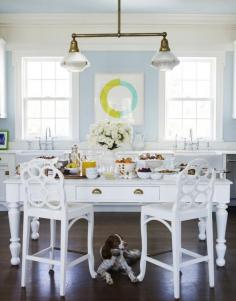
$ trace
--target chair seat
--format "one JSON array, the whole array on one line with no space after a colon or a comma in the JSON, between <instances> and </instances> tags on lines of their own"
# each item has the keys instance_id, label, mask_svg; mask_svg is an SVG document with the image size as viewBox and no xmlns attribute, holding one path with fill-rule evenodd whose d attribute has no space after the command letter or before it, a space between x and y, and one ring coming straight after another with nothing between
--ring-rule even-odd
<instances>
[{"instance_id":1,"label":"chair seat","mask_svg":"<svg viewBox=\"0 0 236 301\"><path fill-rule=\"evenodd\" d=\"M205 217L207 216L207 212L206 208L197 207L193 207L187 208L189 207L181 208L182 209L178 211L178 216L173 216L173 212L172 211L174 204L173 202L160 202L162 203L145 205L142 208L144 214L158 218L170 221L176 218L183 221L184 220L197 219L201 217Z\"/></svg>"},{"instance_id":2,"label":"chair seat","mask_svg":"<svg viewBox=\"0 0 236 301\"><path fill-rule=\"evenodd\" d=\"M93 206L90 204L83 204L74 202L72 203L68 202L67 207L66 213L69 220L77 217L85 215L85 214L93 211ZM50 218L58 220L62 220L62 214L61 210L52 210L45 206L46 207L39 207L41 208L33 207L28 209L28 215L35 217L42 218Z\"/></svg>"}]
</instances>

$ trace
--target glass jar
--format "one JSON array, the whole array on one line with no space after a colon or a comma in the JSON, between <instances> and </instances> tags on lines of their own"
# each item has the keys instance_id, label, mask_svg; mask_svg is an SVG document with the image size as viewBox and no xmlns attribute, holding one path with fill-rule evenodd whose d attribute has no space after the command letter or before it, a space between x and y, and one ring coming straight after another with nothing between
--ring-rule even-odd
<instances>
[{"instance_id":1,"label":"glass jar","mask_svg":"<svg viewBox=\"0 0 236 301\"><path fill-rule=\"evenodd\" d=\"M72 146L72 150L70 155L69 158L70 156L70 161L71 163L75 163L79 168L80 164L80 155L78 151L78 144L77 146L76 144Z\"/></svg>"}]
</instances>

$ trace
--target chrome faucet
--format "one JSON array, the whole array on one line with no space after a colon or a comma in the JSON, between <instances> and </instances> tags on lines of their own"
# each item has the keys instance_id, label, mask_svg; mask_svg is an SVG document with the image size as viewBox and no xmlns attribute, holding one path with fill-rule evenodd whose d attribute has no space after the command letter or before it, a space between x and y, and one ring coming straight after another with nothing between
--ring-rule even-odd
<instances>
[{"instance_id":1,"label":"chrome faucet","mask_svg":"<svg viewBox=\"0 0 236 301\"><path fill-rule=\"evenodd\" d=\"M51 130L50 127L46 127L45 134L45 141L48 142L48 138L52 138L51 134Z\"/></svg>"},{"instance_id":2,"label":"chrome faucet","mask_svg":"<svg viewBox=\"0 0 236 301\"><path fill-rule=\"evenodd\" d=\"M42 149L45 150L51 149L52 151L54 148L54 139L51 134L51 130L50 127L46 127L45 134L45 139L43 142L39 136L39 149L42 150Z\"/></svg>"},{"instance_id":3,"label":"chrome faucet","mask_svg":"<svg viewBox=\"0 0 236 301\"><path fill-rule=\"evenodd\" d=\"M191 128L189 131L190 142L192 146L193 140L193 132Z\"/></svg>"},{"instance_id":4,"label":"chrome faucet","mask_svg":"<svg viewBox=\"0 0 236 301\"><path fill-rule=\"evenodd\" d=\"M196 140L196 142L194 142L193 137L193 131L191 128L189 131L189 140L188 142L186 138L184 138L184 150L187 150L189 148L190 150L194 150L194 148L197 150L199 150L199 139Z\"/></svg>"}]
</instances>

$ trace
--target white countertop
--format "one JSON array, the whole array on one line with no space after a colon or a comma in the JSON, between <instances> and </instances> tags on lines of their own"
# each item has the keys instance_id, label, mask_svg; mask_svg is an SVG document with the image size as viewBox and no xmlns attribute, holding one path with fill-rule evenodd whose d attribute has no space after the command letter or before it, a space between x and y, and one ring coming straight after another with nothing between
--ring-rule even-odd
<instances>
[{"instance_id":1,"label":"white countertop","mask_svg":"<svg viewBox=\"0 0 236 301\"><path fill-rule=\"evenodd\" d=\"M152 186L161 185L172 185L177 182L176 181L176 177L175 179L161 179L157 180L149 179L142 179L138 178L130 179L119 179L121 178L115 179L105 179L101 177L100 178L94 179L65 179L65 180L68 184L70 183L74 184L75 183L80 184L84 186L89 186L93 185L98 186L98 185L113 186L135 186L139 185L145 186L149 186L154 185ZM16 175L17 176L10 177L6 180L3 182L6 184L17 184L21 183L20 176ZM225 184L231 185L232 183L230 180L226 179L216 179L216 185L227 185Z\"/></svg>"},{"instance_id":2,"label":"white countertop","mask_svg":"<svg viewBox=\"0 0 236 301\"><path fill-rule=\"evenodd\" d=\"M235 154L236 154L236 149L222 149L198 150L175 150L159 149L155 149L153 150L142 150L138 151L132 150L117 150L117 152L130 153L135 153L156 152L164 154L174 154L175 156L184 155L205 155L209 156L214 155ZM26 155L30 155L35 156L43 154L44 155L58 155L66 153L68 153L72 150L68 149L64 150L55 149L57 150L20 150L10 149L8 150L0 150L0 155L3 154L11 154L22 155L22 156ZM85 152L87 151L85 150L81 150Z\"/></svg>"}]
</instances>

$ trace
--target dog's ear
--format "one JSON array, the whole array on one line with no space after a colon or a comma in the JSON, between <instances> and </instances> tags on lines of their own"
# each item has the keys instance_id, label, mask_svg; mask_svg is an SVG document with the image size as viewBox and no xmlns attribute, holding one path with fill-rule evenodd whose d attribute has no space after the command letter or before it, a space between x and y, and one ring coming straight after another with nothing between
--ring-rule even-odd
<instances>
[{"instance_id":1,"label":"dog's ear","mask_svg":"<svg viewBox=\"0 0 236 301\"><path fill-rule=\"evenodd\" d=\"M110 259L112 256L111 250L113 246L114 242L114 235L110 235L107 239L104 246L103 245L102 252L101 251L103 259Z\"/></svg>"},{"instance_id":2,"label":"dog's ear","mask_svg":"<svg viewBox=\"0 0 236 301\"><path fill-rule=\"evenodd\" d=\"M101 254L103 259L110 259L112 256L111 250L110 250L109 246L105 244L102 249Z\"/></svg>"}]
</instances>

